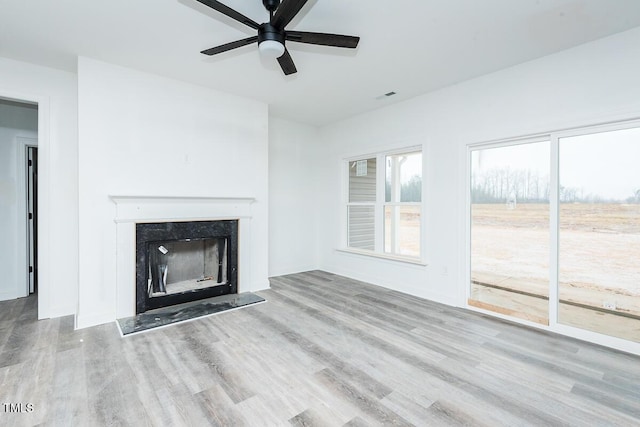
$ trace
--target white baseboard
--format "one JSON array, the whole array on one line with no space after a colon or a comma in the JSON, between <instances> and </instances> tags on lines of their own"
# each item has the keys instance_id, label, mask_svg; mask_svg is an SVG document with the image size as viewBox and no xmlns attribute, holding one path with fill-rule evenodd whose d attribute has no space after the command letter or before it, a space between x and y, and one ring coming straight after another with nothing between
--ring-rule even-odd
<instances>
[{"instance_id":1,"label":"white baseboard","mask_svg":"<svg viewBox=\"0 0 640 427\"><path fill-rule=\"evenodd\" d=\"M1 292L0 295L0 301L4 301L11 300L19 298L19 296L17 296L15 292L11 291L12 292Z\"/></svg>"},{"instance_id":2,"label":"white baseboard","mask_svg":"<svg viewBox=\"0 0 640 427\"><path fill-rule=\"evenodd\" d=\"M103 313L86 315L76 315L75 320L75 329L82 329L112 322L116 319L115 314L111 312L107 313Z\"/></svg>"},{"instance_id":3,"label":"white baseboard","mask_svg":"<svg viewBox=\"0 0 640 427\"><path fill-rule=\"evenodd\" d=\"M49 314L49 318L53 318L62 317L70 315L75 315L75 306L66 306L62 307L54 307L50 308Z\"/></svg>"},{"instance_id":4,"label":"white baseboard","mask_svg":"<svg viewBox=\"0 0 640 427\"><path fill-rule=\"evenodd\" d=\"M307 266L293 266L285 268L279 268L269 272L269 277L274 277L305 272L309 271L318 270L318 265L309 265Z\"/></svg>"},{"instance_id":5,"label":"white baseboard","mask_svg":"<svg viewBox=\"0 0 640 427\"><path fill-rule=\"evenodd\" d=\"M392 286L380 280L380 278L373 275L369 275L360 271L351 270L342 268L337 268L333 266L324 266L319 268L319 270L361 281L411 295L431 301L443 304L449 306L457 307L459 305L455 299L448 295L444 295L436 292L432 292L427 289L420 293L412 292L408 289L404 289L400 286Z\"/></svg>"},{"instance_id":6,"label":"white baseboard","mask_svg":"<svg viewBox=\"0 0 640 427\"><path fill-rule=\"evenodd\" d=\"M264 280L255 281L251 283L250 288L246 289L239 289L239 292L243 293L244 292L252 292L269 289L270 287L270 283L268 279L262 279Z\"/></svg>"}]
</instances>

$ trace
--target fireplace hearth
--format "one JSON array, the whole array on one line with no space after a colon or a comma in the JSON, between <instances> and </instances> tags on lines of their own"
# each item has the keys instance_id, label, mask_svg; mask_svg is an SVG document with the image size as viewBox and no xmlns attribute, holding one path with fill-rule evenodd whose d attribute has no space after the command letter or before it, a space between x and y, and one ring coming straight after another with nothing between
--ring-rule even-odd
<instances>
[{"instance_id":1,"label":"fireplace hearth","mask_svg":"<svg viewBox=\"0 0 640 427\"><path fill-rule=\"evenodd\" d=\"M237 293L238 220L146 223L136 223L136 315L150 310L222 295Z\"/></svg>"}]
</instances>

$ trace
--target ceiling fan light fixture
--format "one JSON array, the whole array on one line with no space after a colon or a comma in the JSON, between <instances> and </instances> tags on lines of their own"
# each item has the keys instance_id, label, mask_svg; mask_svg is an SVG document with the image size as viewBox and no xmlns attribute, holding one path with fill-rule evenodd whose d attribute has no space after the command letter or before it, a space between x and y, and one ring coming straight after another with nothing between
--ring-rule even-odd
<instances>
[{"instance_id":1,"label":"ceiling fan light fixture","mask_svg":"<svg viewBox=\"0 0 640 427\"><path fill-rule=\"evenodd\" d=\"M263 0L263 4L269 13L269 21L260 24L217 0L195 0L200 3L228 17L257 31L257 35L203 50L201 53L211 56L258 42L260 54L266 58L276 59L285 75L289 75L297 72L293 59L285 46L285 41L318 45L356 49L360 37L335 34L285 30L285 28L300 11L309 0Z\"/></svg>"},{"instance_id":2,"label":"ceiling fan light fixture","mask_svg":"<svg viewBox=\"0 0 640 427\"><path fill-rule=\"evenodd\" d=\"M261 55L268 58L273 58L273 59L281 57L284 53L285 49L284 45L280 42L275 40L265 40L259 43L259 50Z\"/></svg>"}]
</instances>

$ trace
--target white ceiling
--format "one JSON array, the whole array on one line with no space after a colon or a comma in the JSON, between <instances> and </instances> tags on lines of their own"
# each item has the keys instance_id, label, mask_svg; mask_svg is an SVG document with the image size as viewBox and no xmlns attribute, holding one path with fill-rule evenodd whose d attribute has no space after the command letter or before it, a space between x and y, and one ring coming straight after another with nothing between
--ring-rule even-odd
<instances>
[{"instance_id":1,"label":"white ceiling","mask_svg":"<svg viewBox=\"0 0 640 427\"><path fill-rule=\"evenodd\" d=\"M513 65L543 56L640 25L640 0L310 0L287 29L335 33L361 36L360 46L355 50L287 43L298 70L297 74L284 76L275 62L259 58L256 44L212 57L199 54L204 49L254 35L252 30L192 0L0 0L0 56L67 70L76 71L76 56L85 56L268 102L274 114L301 122L322 125ZM265 22L268 16L260 0L221 0L226 4L258 22ZM379 100L374 98L391 91L397 92L396 96Z\"/></svg>"}]
</instances>

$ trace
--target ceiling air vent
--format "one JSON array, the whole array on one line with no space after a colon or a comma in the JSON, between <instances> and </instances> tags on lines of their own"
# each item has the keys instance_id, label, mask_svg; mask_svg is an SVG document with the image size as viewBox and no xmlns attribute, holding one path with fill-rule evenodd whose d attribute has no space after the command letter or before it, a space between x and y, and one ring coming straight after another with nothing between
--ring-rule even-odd
<instances>
[{"instance_id":1,"label":"ceiling air vent","mask_svg":"<svg viewBox=\"0 0 640 427\"><path fill-rule=\"evenodd\" d=\"M375 98L377 100L386 99L384 98L390 97L396 95L396 92L392 91L387 93L386 93Z\"/></svg>"}]
</instances>

